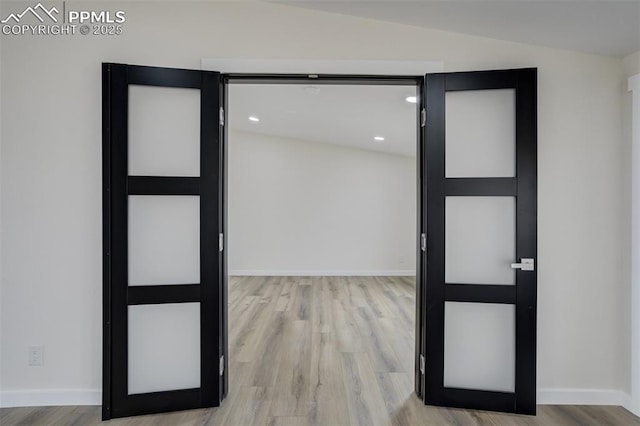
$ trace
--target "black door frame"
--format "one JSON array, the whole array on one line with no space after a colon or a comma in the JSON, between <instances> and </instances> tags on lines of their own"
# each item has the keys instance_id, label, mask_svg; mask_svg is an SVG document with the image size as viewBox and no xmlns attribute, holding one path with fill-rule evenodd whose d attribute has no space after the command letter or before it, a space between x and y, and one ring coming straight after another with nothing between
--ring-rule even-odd
<instances>
[{"instance_id":1,"label":"black door frame","mask_svg":"<svg viewBox=\"0 0 640 426\"><path fill-rule=\"evenodd\" d=\"M423 179L424 155L424 125L426 117L423 113L425 109L425 75L365 75L343 74L271 74L249 73L230 73L222 75L225 85L232 84L299 84L324 85L406 86L415 88L417 97L416 108L416 176L417 216L415 248L416 252L416 287L414 381L416 394L423 400L424 376L421 371L420 360L421 355L425 353L424 337L422 332L425 316L423 306L425 306L424 294L426 263L426 253L422 248L421 236L424 231L426 223L426 208L423 203L424 185Z\"/></svg>"},{"instance_id":2,"label":"black door frame","mask_svg":"<svg viewBox=\"0 0 640 426\"><path fill-rule=\"evenodd\" d=\"M226 250L219 250L219 234L224 228L224 218L221 200L224 195L224 134L217 120L200 120L200 176L194 177L130 176L128 170L128 89L130 85L199 89L201 101L200 112L202 117L219 117L219 107L225 103L225 93L220 74L216 72L103 63L102 68L103 77L102 98L103 128L103 398L102 415L104 419L193 408L218 406L227 393L226 371L219 373L218 363L205 360L219 360L226 352L226 295L223 291L226 274ZM200 282L169 285L128 286L128 195L200 195ZM128 306L145 304L200 302L201 349L200 387L196 388L129 395L127 387L128 325Z\"/></svg>"}]
</instances>

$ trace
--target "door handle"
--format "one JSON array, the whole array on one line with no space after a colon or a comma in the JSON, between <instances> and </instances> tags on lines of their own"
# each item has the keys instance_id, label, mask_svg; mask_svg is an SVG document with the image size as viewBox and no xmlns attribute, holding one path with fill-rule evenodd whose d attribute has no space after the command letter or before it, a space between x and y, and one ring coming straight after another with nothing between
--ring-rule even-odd
<instances>
[{"instance_id":1,"label":"door handle","mask_svg":"<svg viewBox=\"0 0 640 426\"><path fill-rule=\"evenodd\" d=\"M522 258L520 263L511 263L511 268L514 269L519 269L523 271L534 271L534 259L532 258Z\"/></svg>"}]
</instances>

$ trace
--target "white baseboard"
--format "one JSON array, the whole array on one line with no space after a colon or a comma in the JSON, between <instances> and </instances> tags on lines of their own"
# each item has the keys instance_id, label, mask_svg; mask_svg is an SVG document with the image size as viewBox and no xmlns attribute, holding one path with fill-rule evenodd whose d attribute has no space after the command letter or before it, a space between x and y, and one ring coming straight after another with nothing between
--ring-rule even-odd
<instances>
[{"instance_id":1,"label":"white baseboard","mask_svg":"<svg viewBox=\"0 0 640 426\"><path fill-rule=\"evenodd\" d=\"M230 270L229 275L232 276L416 276L416 270L394 270L362 271L344 270L338 271L334 270L330 271L324 270Z\"/></svg>"},{"instance_id":2,"label":"white baseboard","mask_svg":"<svg viewBox=\"0 0 640 426\"><path fill-rule=\"evenodd\" d=\"M602 405L625 406L630 404L631 399L625 392L617 390L597 389L538 389L537 394L537 404L542 405Z\"/></svg>"},{"instance_id":3,"label":"white baseboard","mask_svg":"<svg viewBox=\"0 0 640 426\"><path fill-rule=\"evenodd\" d=\"M633 401L632 397L628 395L626 395L626 400L624 404L622 406L627 410L635 415L640 417L640 401Z\"/></svg>"},{"instance_id":4,"label":"white baseboard","mask_svg":"<svg viewBox=\"0 0 640 426\"><path fill-rule=\"evenodd\" d=\"M0 392L0 408L15 407L44 406L95 405L102 405L102 391L98 389L79 389L69 390L53 389L51 390L32 390L4 391Z\"/></svg>"}]
</instances>

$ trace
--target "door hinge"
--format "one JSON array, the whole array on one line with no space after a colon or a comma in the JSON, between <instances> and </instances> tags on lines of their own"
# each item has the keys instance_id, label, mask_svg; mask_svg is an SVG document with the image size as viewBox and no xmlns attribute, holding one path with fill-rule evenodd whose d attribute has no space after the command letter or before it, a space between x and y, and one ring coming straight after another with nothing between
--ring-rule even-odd
<instances>
[{"instance_id":1,"label":"door hinge","mask_svg":"<svg viewBox=\"0 0 640 426\"><path fill-rule=\"evenodd\" d=\"M225 122L225 117L224 108L222 107L220 107L219 115L220 125L223 126L224 126Z\"/></svg>"},{"instance_id":2,"label":"door hinge","mask_svg":"<svg viewBox=\"0 0 640 426\"><path fill-rule=\"evenodd\" d=\"M425 360L424 355L420 355L420 371L423 376L425 373Z\"/></svg>"},{"instance_id":3,"label":"door hinge","mask_svg":"<svg viewBox=\"0 0 640 426\"><path fill-rule=\"evenodd\" d=\"M426 234L424 233L422 233L420 237L420 243L421 251L426 252Z\"/></svg>"},{"instance_id":4,"label":"door hinge","mask_svg":"<svg viewBox=\"0 0 640 426\"><path fill-rule=\"evenodd\" d=\"M224 248L224 235L225 234L221 233L219 235L219 251L222 252Z\"/></svg>"},{"instance_id":5,"label":"door hinge","mask_svg":"<svg viewBox=\"0 0 640 426\"><path fill-rule=\"evenodd\" d=\"M426 114L426 110L424 107L421 111L421 127L425 127L426 123L426 118L427 118Z\"/></svg>"},{"instance_id":6,"label":"door hinge","mask_svg":"<svg viewBox=\"0 0 640 426\"><path fill-rule=\"evenodd\" d=\"M222 376L224 372L224 355L222 355L220 359L220 367L219 365L220 376Z\"/></svg>"}]
</instances>

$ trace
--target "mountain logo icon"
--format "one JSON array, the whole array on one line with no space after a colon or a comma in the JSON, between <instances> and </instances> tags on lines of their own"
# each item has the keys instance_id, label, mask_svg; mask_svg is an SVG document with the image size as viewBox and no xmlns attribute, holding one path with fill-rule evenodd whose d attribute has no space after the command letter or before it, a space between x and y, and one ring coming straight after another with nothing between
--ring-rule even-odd
<instances>
[{"instance_id":1,"label":"mountain logo icon","mask_svg":"<svg viewBox=\"0 0 640 426\"><path fill-rule=\"evenodd\" d=\"M45 8L40 2L37 5L33 7L29 6L22 13L16 14L12 13L5 19L0 21L0 23L5 24L12 20L16 23L19 23L22 18L26 15L30 14L34 16L42 23L46 22L43 17L47 17L55 23L59 22L53 13L58 14L59 12L57 8L53 7L50 9Z\"/></svg>"}]
</instances>

